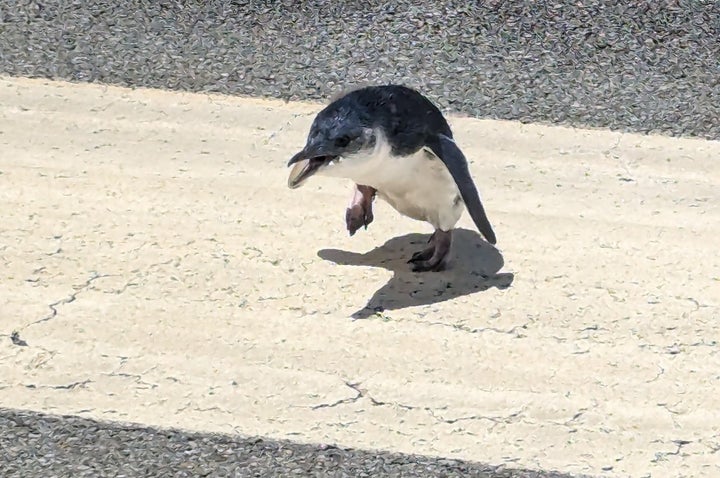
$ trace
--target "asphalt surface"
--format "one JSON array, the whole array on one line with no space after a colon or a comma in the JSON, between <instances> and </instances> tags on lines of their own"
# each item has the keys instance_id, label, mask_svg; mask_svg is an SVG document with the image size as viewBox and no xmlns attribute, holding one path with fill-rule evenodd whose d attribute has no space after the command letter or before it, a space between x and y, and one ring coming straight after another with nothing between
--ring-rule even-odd
<instances>
[{"instance_id":1,"label":"asphalt surface","mask_svg":"<svg viewBox=\"0 0 720 478\"><path fill-rule=\"evenodd\" d=\"M323 100L343 87L364 83L400 82L419 88L443 108L479 117L612 128L617 130L691 136L720 140L720 3L710 0L617 2L613 1L499 2L351 2L309 1L255 2L87 1L45 0L0 2L0 74L136 86L299 99ZM501 470L475 463L215 435L202 435L0 409L0 476L442 476L562 476L556 474Z\"/></svg>"},{"instance_id":2,"label":"asphalt surface","mask_svg":"<svg viewBox=\"0 0 720 478\"><path fill-rule=\"evenodd\" d=\"M537 122L547 122L720 139L720 3L713 0L648 0L629 2L588 0L485 2L451 1L392 2L274 1L126 1L6 0L0 3L0 72L15 75L101 82L125 85L276 97L290 99L324 99L341 88L362 83L400 82L419 88L444 108L480 117Z\"/></svg>"},{"instance_id":3,"label":"asphalt surface","mask_svg":"<svg viewBox=\"0 0 720 478\"><path fill-rule=\"evenodd\" d=\"M170 430L161 430L140 426L103 423L71 416L57 417L38 413L4 409L0 408L0 475L4 478L39 476L45 477L223 477L292 476L335 477L413 477L417 476L487 478L563 478L568 475L520 471L455 460L388 453L378 453L327 446L316 446L264 440L260 438L244 439L216 434L199 434Z\"/></svg>"}]
</instances>

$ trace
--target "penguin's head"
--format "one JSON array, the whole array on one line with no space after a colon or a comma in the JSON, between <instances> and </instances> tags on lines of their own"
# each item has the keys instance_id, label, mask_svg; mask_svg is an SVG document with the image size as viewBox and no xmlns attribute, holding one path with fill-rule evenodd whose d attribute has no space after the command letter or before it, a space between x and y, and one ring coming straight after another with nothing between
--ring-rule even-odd
<instances>
[{"instance_id":1,"label":"penguin's head","mask_svg":"<svg viewBox=\"0 0 720 478\"><path fill-rule=\"evenodd\" d=\"M305 147L288 161L288 166L295 165L288 176L288 186L292 189L299 187L311 176L324 169L345 160L351 160L353 156L372 150L375 146L376 140L376 135L369 122L364 118L361 111L339 100L329 105L317 115L311 127Z\"/></svg>"}]
</instances>

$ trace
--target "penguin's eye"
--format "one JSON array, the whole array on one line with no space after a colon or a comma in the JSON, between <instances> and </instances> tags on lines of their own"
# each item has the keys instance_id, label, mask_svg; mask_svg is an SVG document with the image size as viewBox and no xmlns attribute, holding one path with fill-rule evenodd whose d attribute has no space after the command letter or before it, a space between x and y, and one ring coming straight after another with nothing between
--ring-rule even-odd
<instances>
[{"instance_id":1,"label":"penguin's eye","mask_svg":"<svg viewBox=\"0 0 720 478\"><path fill-rule=\"evenodd\" d=\"M335 146L341 148L348 146L351 140L350 137L345 135L340 137L335 140Z\"/></svg>"}]
</instances>

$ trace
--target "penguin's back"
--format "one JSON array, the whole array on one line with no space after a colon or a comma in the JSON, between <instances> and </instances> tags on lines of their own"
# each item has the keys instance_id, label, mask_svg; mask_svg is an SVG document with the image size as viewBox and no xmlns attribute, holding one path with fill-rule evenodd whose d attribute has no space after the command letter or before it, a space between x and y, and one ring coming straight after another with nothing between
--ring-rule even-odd
<instances>
[{"instance_id":1,"label":"penguin's back","mask_svg":"<svg viewBox=\"0 0 720 478\"><path fill-rule=\"evenodd\" d=\"M392 153L396 155L406 155L414 153L427 144L428 138L441 134L452 138L452 132L446 120L439 109L426 97L414 89L405 86L392 85L371 86L351 91L332 102L318 115L333 115L345 111L354 111L362 125L375 129L380 129L392 148Z\"/></svg>"}]
</instances>

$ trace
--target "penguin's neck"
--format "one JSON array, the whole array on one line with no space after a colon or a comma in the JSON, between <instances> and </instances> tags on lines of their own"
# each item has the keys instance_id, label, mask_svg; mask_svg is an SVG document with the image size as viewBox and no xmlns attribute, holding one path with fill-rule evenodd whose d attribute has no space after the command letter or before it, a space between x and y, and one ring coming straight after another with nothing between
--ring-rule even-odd
<instances>
[{"instance_id":1,"label":"penguin's neck","mask_svg":"<svg viewBox=\"0 0 720 478\"><path fill-rule=\"evenodd\" d=\"M377 129L375 133L376 140L373 148L363 150L348 156L340 157L318 172L319 175L349 179L358 184L371 185L381 183L389 179L388 175L393 176L402 173L403 165L399 164L393 167L396 157L392 152L392 147L383 133Z\"/></svg>"}]
</instances>

